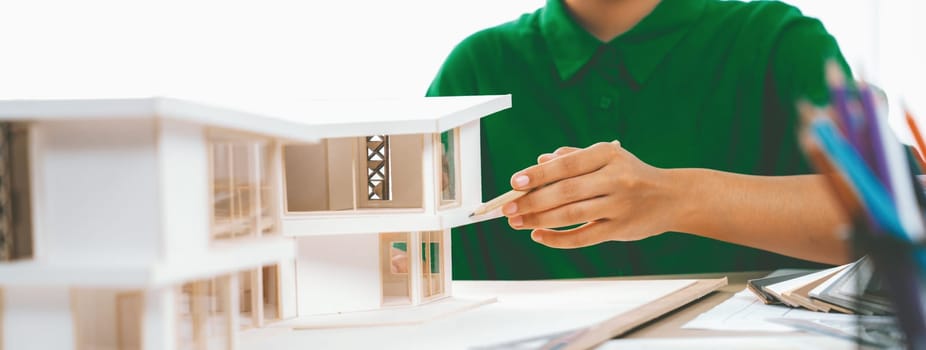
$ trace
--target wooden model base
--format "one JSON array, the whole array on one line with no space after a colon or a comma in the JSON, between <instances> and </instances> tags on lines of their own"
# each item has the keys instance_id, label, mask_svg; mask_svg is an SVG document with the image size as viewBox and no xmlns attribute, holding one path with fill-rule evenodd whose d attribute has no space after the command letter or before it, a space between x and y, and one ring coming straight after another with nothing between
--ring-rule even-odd
<instances>
[{"instance_id":1,"label":"wooden model base","mask_svg":"<svg viewBox=\"0 0 926 350\"><path fill-rule=\"evenodd\" d=\"M337 328L411 325L423 323L469 310L488 304L495 303L497 298L471 299L448 297L430 303L413 307L391 308L359 312L310 316L287 320L275 323L269 327L290 328L294 330Z\"/></svg>"}]
</instances>

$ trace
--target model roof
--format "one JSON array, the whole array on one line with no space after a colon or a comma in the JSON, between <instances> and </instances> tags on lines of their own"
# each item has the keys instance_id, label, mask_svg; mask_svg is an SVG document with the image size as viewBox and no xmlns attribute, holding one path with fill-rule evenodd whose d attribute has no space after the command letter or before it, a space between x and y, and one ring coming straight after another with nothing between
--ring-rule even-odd
<instances>
[{"instance_id":1,"label":"model roof","mask_svg":"<svg viewBox=\"0 0 926 350\"><path fill-rule=\"evenodd\" d=\"M330 137L345 137L384 134L438 133L511 107L510 95L488 96L444 97L427 97L400 99L381 99L281 100L277 101L265 100L258 103L243 101L223 101L218 104L195 102L177 98L160 97L104 99L71 99L0 100L0 121L72 120L77 119L107 119L162 118L197 123L204 125L251 132L300 141L309 141Z\"/></svg>"}]
</instances>

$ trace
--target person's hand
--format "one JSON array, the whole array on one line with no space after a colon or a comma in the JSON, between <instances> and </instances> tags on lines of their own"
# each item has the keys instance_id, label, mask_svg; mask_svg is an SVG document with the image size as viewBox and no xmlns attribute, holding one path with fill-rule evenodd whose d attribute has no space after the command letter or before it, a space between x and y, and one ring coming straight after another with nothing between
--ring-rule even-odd
<instances>
[{"instance_id":1,"label":"person's hand","mask_svg":"<svg viewBox=\"0 0 926 350\"><path fill-rule=\"evenodd\" d=\"M408 273L408 256L407 252L396 248L392 246L390 255L391 255L390 261L391 267L390 272L394 274Z\"/></svg>"},{"instance_id":2,"label":"person's hand","mask_svg":"<svg viewBox=\"0 0 926 350\"><path fill-rule=\"evenodd\" d=\"M408 268L411 264L411 261L408 260L408 252L403 250L393 247L388 249L392 251L388 254L392 257L389 260L391 267L389 271L392 273L397 274L408 273ZM421 265L421 273L427 272L427 267L423 262Z\"/></svg>"},{"instance_id":3,"label":"person's hand","mask_svg":"<svg viewBox=\"0 0 926 350\"><path fill-rule=\"evenodd\" d=\"M533 229L530 237L537 242L554 248L574 248L592 245L611 240L625 241L642 239L672 230L674 218L681 213L676 203L676 194L665 170L653 167L641 161L620 146L619 141L608 143L599 143L584 149L564 147L551 154L545 154L538 157L538 164L525 169L513 175L511 179L512 187L517 190L534 190L517 200L504 206L502 210L512 228L519 229ZM583 223L580 227L561 231L550 229Z\"/></svg>"}]
</instances>

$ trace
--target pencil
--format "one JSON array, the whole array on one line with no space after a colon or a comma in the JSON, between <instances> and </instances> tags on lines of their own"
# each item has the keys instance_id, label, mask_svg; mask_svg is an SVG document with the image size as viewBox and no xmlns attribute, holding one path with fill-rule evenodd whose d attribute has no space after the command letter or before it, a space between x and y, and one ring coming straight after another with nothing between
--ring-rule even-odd
<instances>
[{"instance_id":1,"label":"pencil","mask_svg":"<svg viewBox=\"0 0 926 350\"><path fill-rule=\"evenodd\" d=\"M469 215L471 217L481 215L483 215L501 207L519 198L528 193L527 191L512 190L495 198L485 203L474 210L474 212Z\"/></svg>"},{"instance_id":2,"label":"pencil","mask_svg":"<svg viewBox=\"0 0 926 350\"><path fill-rule=\"evenodd\" d=\"M905 118L908 126L914 138L917 147L915 147L917 155L918 155L917 159L920 166L926 172L926 164L923 163L926 162L926 158L924 158L924 152L926 152L926 144L915 120L909 110L905 109Z\"/></svg>"},{"instance_id":3,"label":"pencil","mask_svg":"<svg viewBox=\"0 0 926 350\"><path fill-rule=\"evenodd\" d=\"M849 217L853 219L861 217L859 214L863 213L863 207L851 186L849 182L840 171L830 160L824 153L809 129L809 124L823 112L813 107L808 102L800 102L798 105L798 110L804 122L804 126L799 133L799 144L805 152L811 164L816 168L817 172L825 176L826 181L829 185L831 190Z\"/></svg>"},{"instance_id":4,"label":"pencil","mask_svg":"<svg viewBox=\"0 0 926 350\"><path fill-rule=\"evenodd\" d=\"M849 98L847 88L846 79L842 70L838 63L834 61L827 61L825 69L825 77L831 98L835 116L834 121L836 124L853 146L860 147L856 132L855 122L849 109L848 102Z\"/></svg>"},{"instance_id":5,"label":"pencil","mask_svg":"<svg viewBox=\"0 0 926 350\"><path fill-rule=\"evenodd\" d=\"M861 103L867 127L865 131L868 133L868 147L874 163L870 165L873 167L878 177L884 184L889 193L894 193L894 189L890 177L890 168L888 167L885 152L885 146L880 135L882 127L889 127L885 124L880 124L885 121L878 114L877 105L872 88L865 82L859 84L859 99Z\"/></svg>"}]
</instances>

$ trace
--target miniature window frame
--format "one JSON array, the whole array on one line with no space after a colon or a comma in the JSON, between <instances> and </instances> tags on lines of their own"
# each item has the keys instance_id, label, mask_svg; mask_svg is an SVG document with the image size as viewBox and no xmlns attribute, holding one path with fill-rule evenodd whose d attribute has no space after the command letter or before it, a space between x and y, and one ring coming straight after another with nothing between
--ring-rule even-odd
<instances>
[{"instance_id":1,"label":"miniature window frame","mask_svg":"<svg viewBox=\"0 0 926 350\"><path fill-rule=\"evenodd\" d=\"M32 259L34 255L34 249L35 231L33 225L31 164L32 150L30 130L27 124L21 123L2 122L0 126L0 206L3 210L0 214L0 262Z\"/></svg>"},{"instance_id":2,"label":"miniature window frame","mask_svg":"<svg viewBox=\"0 0 926 350\"><path fill-rule=\"evenodd\" d=\"M264 310L262 313L264 317L263 324L274 321L281 320L283 313L281 300L282 298L280 263L261 266L261 283L263 300L262 301ZM272 306L273 314L267 312Z\"/></svg>"},{"instance_id":3,"label":"miniature window frame","mask_svg":"<svg viewBox=\"0 0 926 350\"><path fill-rule=\"evenodd\" d=\"M13 170L12 161L12 124L3 122L5 123L0 123L0 261L8 261L13 260L14 252L14 236L13 211L11 207L15 205L12 198L13 194L11 174Z\"/></svg>"},{"instance_id":4,"label":"miniature window frame","mask_svg":"<svg viewBox=\"0 0 926 350\"><path fill-rule=\"evenodd\" d=\"M248 322L239 322L240 329L260 328L269 322L280 320L282 313L279 264L270 264L237 272L239 284L233 287L238 288L239 302L239 318ZM272 314L267 310L273 310Z\"/></svg>"},{"instance_id":5,"label":"miniature window frame","mask_svg":"<svg viewBox=\"0 0 926 350\"><path fill-rule=\"evenodd\" d=\"M259 237L265 235L275 235L280 233L280 220L277 214L279 201L277 197L279 193L277 158L279 154L279 147L274 139L260 135L219 129L208 129L205 134L208 158L207 170L209 195L209 208L210 222L209 231L210 243L234 239ZM220 190L217 171L219 167L220 149L224 149L227 165L223 167L228 176L229 212L242 211L241 219L229 214L231 220L244 220L246 228L240 232L234 231L227 235L218 233L217 227L220 221L217 214L217 196ZM236 188L240 185L235 178L239 170L235 164L236 157L235 152L244 152L246 195Z\"/></svg>"},{"instance_id":6,"label":"miniature window frame","mask_svg":"<svg viewBox=\"0 0 926 350\"><path fill-rule=\"evenodd\" d=\"M403 306L412 305L414 300L413 295L414 291L412 283L412 275L411 271L412 263L411 259L418 258L411 256L411 248L413 232L395 232L391 233L379 233L379 252L380 268L381 307ZM392 249L394 249L394 243L404 242L406 246L405 252L406 256L406 272L393 272L392 267ZM387 283L396 283L396 281L404 284L405 294L400 296L387 295ZM388 301L387 298L393 298Z\"/></svg>"},{"instance_id":7,"label":"miniature window frame","mask_svg":"<svg viewBox=\"0 0 926 350\"><path fill-rule=\"evenodd\" d=\"M237 322L238 314L237 308L233 307L231 295L229 289L237 287L228 285L232 279L224 275L201 280L190 281L176 287L177 298L175 311L176 329L176 343L179 349L190 349L201 350L218 348L223 349L233 349L233 337L239 329L233 327ZM183 331L185 326L189 326L190 336L189 343L185 342ZM188 308L184 308L184 294L189 294ZM184 317L189 317L189 324L184 321Z\"/></svg>"},{"instance_id":8,"label":"miniature window frame","mask_svg":"<svg viewBox=\"0 0 926 350\"><path fill-rule=\"evenodd\" d=\"M424 302L434 300L443 297L446 292L443 275L445 272L443 248L445 250L445 245L443 241L443 231L423 231L418 232L422 247L420 260L422 261L420 274L421 294L421 300Z\"/></svg>"},{"instance_id":9,"label":"miniature window frame","mask_svg":"<svg viewBox=\"0 0 926 350\"><path fill-rule=\"evenodd\" d=\"M439 133L435 133L433 139L436 170L436 189L438 209L447 209L459 207L462 202L460 139L460 128L458 127ZM451 142L452 152L452 163L449 163L450 173L449 181L453 187L453 199L444 199L443 182L443 159L444 150L442 134L449 133L452 138Z\"/></svg>"}]
</instances>

